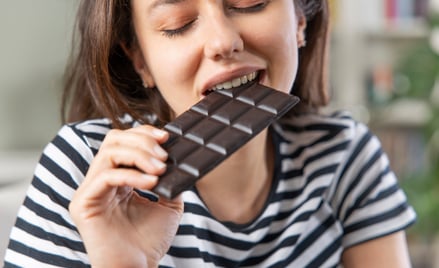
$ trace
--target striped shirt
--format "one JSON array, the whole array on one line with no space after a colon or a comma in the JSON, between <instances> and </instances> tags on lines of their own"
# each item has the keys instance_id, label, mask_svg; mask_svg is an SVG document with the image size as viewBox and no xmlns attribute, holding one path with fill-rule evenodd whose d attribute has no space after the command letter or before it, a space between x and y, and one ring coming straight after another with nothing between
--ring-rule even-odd
<instances>
[{"instance_id":1,"label":"striped shirt","mask_svg":"<svg viewBox=\"0 0 439 268\"><path fill-rule=\"evenodd\" d=\"M183 193L184 213L176 236L168 252L160 263L161 267L339 267L343 250L354 245L404 229L415 221L415 215L390 168L388 159L382 151L379 141L364 125L353 120L348 114L340 112L330 116L312 115L301 116L293 119L282 119L270 126L275 146L275 172L269 196L260 214L252 221L246 224L237 224L219 221L212 216L198 194L195 188ZM64 126L52 142L47 145L36 168L33 179L10 235L10 240L5 258L5 267L89 267L89 261L79 234L68 212L68 205L75 191L84 178L90 163L97 152L106 134L111 128L109 120L99 119Z\"/></svg>"}]
</instances>

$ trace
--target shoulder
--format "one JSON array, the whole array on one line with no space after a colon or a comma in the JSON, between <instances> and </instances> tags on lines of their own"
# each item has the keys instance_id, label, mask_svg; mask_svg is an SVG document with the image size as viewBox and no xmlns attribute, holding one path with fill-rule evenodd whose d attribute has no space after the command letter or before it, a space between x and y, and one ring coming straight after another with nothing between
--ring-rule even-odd
<instances>
[{"instance_id":1,"label":"shoulder","mask_svg":"<svg viewBox=\"0 0 439 268\"><path fill-rule=\"evenodd\" d=\"M347 134L355 134L351 132L363 123L361 123L352 117L350 113L346 111L338 111L331 114L306 114L293 117L281 118L280 123L283 127L285 131L290 132L297 132L295 133L314 131L325 131L336 132L343 131Z\"/></svg>"},{"instance_id":2,"label":"shoulder","mask_svg":"<svg viewBox=\"0 0 439 268\"><path fill-rule=\"evenodd\" d=\"M304 180L304 185L310 181L320 178L322 183L327 187L325 198L330 201L338 191L348 191L353 183L364 180L364 172L368 170L375 173L389 172L388 159L382 151L379 141L370 131L366 125L356 120L346 112L338 112L330 115L315 114L283 119L274 126L278 150L282 164L282 171L290 177L297 177ZM344 184L347 188L339 187Z\"/></svg>"},{"instance_id":3,"label":"shoulder","mask_svg":"<svg viewBox=\"0 0 439 268\"><path fill-rule=\"evenodd\" d=\"M349 112L343 111L339 111L328 115L324 114L309 114L288 118L282 118L274 127L277 133L281 136L283 141L294 146L306 146L307 148L337 143L344 143L346 148L351 144L365 135L370 135L370 131L366 125L354 119Z\"/></svg>"},{"instance_id":4,"label":"shoulder","mask_svg":"<svg viewBox=\"0 0 439 268\"><path fill-rule=\"evenodd\" d=\"M399 187L397 179L391 169L389 160L383 150L377 137L373 135L366 125L355 120L348 113L339 112L328 116L322 115L308 115L282 120L276 127L276 132L280 138L279 148L283 161L282 170L288 175L305 187L319 187L320 191L307 191L318 193L318 196L324 198L325 202L335 217L343 227L343 244L347 247L401 230L413 223L416 215L413 210L408 204L405 194Z\"/></svg>"},{"instance_id":5,"label":"shoulder","mask_svg":"<svg viewBox=\"0 0 439 268\"><path fill-rule=\"evenodd\" d=\"M102 118L83 121L67 124L61 127L49 144L45 147L39 162L44 169L52 173L58 178L63 178L67 181L72 181L68 184L75 187L81 182L87 171L91 162L95 156L101 145L103 140L108 132L114 127L109 119ZM128 124L135 124L130 118L126 118Z\"/></svg>"},{"instance_id":6,"label":"shoulder","mask_svg":"<svg viewBox=\"0 0 439 268\"><path fill-rule=\"evenodd\" d=\"M369 129L365 124L356 120L347 112L342 111L327 115L306 115L294 118L287 119L277 126L277 132L281 139L281 150L286 155L292 155L299 159L303 159L303 164L309 164L316 163L320 166L325 163L333 165L336 177L333 178L338 181L342 177L346 177L352 180L354 173L364 173L372 167L377 167L376 172L390 172L388 156L383 152L380 141Z\"/></svg>"},{"instance_id":7,"label":"shoulder","mask_svg":"<svg viewBox=\"0 0 439 268\"><path fill-rule=\"evenodd\" d=\"M106 118L100 118L96 119L92 119L84 121L77 122L65 125L58 134L63 136L67 129L71 131L71 133L81 138L83 142L84 142L90 146L90 148L97 150L105 137L110 130L114 129L113 125L110 119ZM125 116L122 121L129 126L134 126L137 124L130 116Z\"/></svg>"},{"instance_id":8,"label":"shoulder","mask_svg":"<svg viewBox=\"0 0 439 268\"><path fill-rule=\"evenodd\" d=\"M108 132L114 129L113 125L110 119L106 118L100 118L96 119L93 119L67 124L60 129L57 136L64 138L67 142L76 143L83 143L92 150L95 154L99 148L101 144ZM136 126L138 123L129 116L125 116L122 121L129 126Z\"/></svg>"},{"instance_id":9,"label":"shoulder","mask_svg":"<svg viewBox=\"0 0 439 268\"><path fill-rule=\"evenodd\" d=\"M370 133L365 125L352 118L349 113L343 112L338 112L330 115L314 114L310 114L287 118L283 118L273 125L273 137L275 141L278 159L277 162L280 170L285 177L292 181L299 182L300 185L313 187L316 186L326 193L324 197L328 200L332 197L343 169L348 166L357 145L365 137L369 137Z\"/></svg>"}]
</instances>

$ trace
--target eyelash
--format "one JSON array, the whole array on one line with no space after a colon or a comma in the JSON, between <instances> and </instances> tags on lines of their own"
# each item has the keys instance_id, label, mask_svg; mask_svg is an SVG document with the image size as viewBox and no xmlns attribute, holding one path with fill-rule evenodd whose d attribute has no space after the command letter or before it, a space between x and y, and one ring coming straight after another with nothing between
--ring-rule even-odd
<instances>
[{"instance_id":1,"label":"eyelash","mask_svg":"<svg viewBox=\"0 0 439 268\"><path fill-rule=\"evenodd\" d=\"M250 13L257 12L262 10L267 6L270 1L263 1L261 2L251 6L242 8L236 7L230 7L227 9L240 13Z\"/></svg>"},{"instance_id":2,"label":"eyelash","mask_svg":"<svg viewBox=\"0 0 439 268\"><path fill-rule=\"evenodd\" d=\"M237 7L228 7L227 9L232 11L235 12L244 14L248 13L252 13L261 11L267 6L270 1L264 1L248 7L241 8ZM163 35L166 37L171 38L183 35L187 30L189 30L192 25L196 20L195 19L193 20L188 22L181 27L173 29L168 29L162 30Z\"/></svg>"},{"instance_id":3,"label":"eyelash","mask_svg":"<svg viewBox=\"0 0 439 268\"><path fill-rule=\"evenodd\" d=\"M189 29L195 21L196 20L193 20L185 24L181 27L174 29L170 29L162 30L163 35L170 38L179 36L180 35L181 35Z\"/></svg>"}]
</instances>

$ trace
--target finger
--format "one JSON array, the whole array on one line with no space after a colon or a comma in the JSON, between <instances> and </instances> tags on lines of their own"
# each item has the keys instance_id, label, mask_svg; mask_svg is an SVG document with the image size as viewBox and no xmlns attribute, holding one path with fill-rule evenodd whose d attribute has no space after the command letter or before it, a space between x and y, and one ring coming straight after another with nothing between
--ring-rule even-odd
<instances>
[{"instance_id":1,"label":"finger","mask_svg":"<svg viewBox=\"0 0 439 268\"><path fill-rule=\"evenodd\" d=\"M102 145L100 150L104 150L107 146L122 146L138 148L147 151L155 157L162 160L166 160L168 155L166 151L160 146L160 141L155 138L152 132L161 130L148 127L142 129L138 128L134 128L129 130L124 131L118 130L113 130L108 133ZM167 135L167 133L165 132L159 135Z\"/></svg>"},{"instance_id":2,"label":"finger","mask_svg":"<svg viewBox=\"0 0 439 268\"><path fill-rule=\"evenodd\" d=\"M103 170L121 168L127 167L140 170L144 173L155 175L161 175L166 169L166 163L153 157L147 152L134 148L116 146L112 146L98 152L91 164L87 173L87 178L92 179L101 173Z\"/></svg>"},{"instance_id":3,"label":"finger","mask_svg":"<svg viewBox=\"0 0 439 268\"><path fill-rule=\"evenodd\" d=\"M118 168L116 169L109 169L102 172L90 182L87 188L84 193L88 196L93 199L98 199L109 195L114 190L121 187L128 187L149 190L153 188L157 184L158 178L157 176L146 174L134 169L124 168Z\"/></svg>"},{"instance_id":4,"label":"finger","mask_svg":"<svg viewBox=\"0 0 439 268\"><path fill-rule=\"evenodd\" d=\"M153 188L157 184L158 178L157 176L143 173L139 171L132 169L125 169L119 168L111 172L107 171L106 174L103 174L108 185L115 187L129 186L130 187L148 190Z\"/></svg>"},{"instance_id":5,"label":"finger","mask_svg":"<svg viewBox=\"0 0 439 268\"><path fill-rule=\"evenodd\" d=\"M158 177L151 175L147 175L133 169L122 169L118 169L110 170L106 170L92 179L85 180L83 184L80 185L69 205L69 210L76 223L81 218L83 219L92 218L97 215L104 213L110 208L126 198L126 194L120 195L120 189L124 189L129 188L131 192L133 188L150 189L156 185Z\"/></svg>"},{"instance_id":6,"label":"finger","mask_svg":"<svg viewBox=\"0 0 439 268\"><path fill-rule=\"evenodd\" d=\"M151 144L153 145L147 147L147 149L153 148L152 149L151 153L155 155L158 158L162 160L166 160L168 155L168 154L159 144L161 144L167 141L169 137L169 133L163 130L154 127L149 125L145 125L130 129L129 131L141 135L146 135L154 139L158 144Z\"/></svg>"},{"instance_id":7,"label":"finger","mask_svg":"<svg viewBox=\"0 0 439 268\"><path fill-rule=\"evenodd\" d=\"M166 141L169 137L169 133L166 131L155 127L150 125L143 125L133 128L132 128L128 131L131 131L145 134L150 136L155 139L160 143L162 143Z\"/></svg>"},{"instance_id":8,"label":"finger","mask_svg":"<svg viewBox=\"0 0 439 268\"><path fill-rule=\"evenodd\" d=\"M165 162L159 159L152 155L148 152L135 148L115 146L115 147L108 148L102 152L104 160L109 162L109 167L112 168L124 166L129 167L135 167L141 170L145 173L155 175L160 175L166 170L166 166Z\"/></svg>"}]
</instances>

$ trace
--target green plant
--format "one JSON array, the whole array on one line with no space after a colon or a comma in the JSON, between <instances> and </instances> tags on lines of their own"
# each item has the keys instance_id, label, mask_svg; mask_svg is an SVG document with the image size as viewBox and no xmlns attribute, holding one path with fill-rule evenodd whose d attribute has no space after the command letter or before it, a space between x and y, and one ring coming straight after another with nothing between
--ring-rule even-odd
<instances>
[{"instance_id":1,"label":"green plant","mask_svg":"<svg viewBox=\"0 0 439 268\"><path fill-rule=\"evenodd\" d=\"M395 71L407 77L410 82L408 90L403 94L394 96L395 99L404 98L415 98L421 100L429 106L431 111L431 117L425 124L422 129L426 143L425 149L428 161L425 166L422 172L408 175L402 182L402 186L406 192L410 201L417 213L418 217L418 222L410 231L426 239L433 238L439 234L439 14L432 14L428 20L431 29L431 36L422 42L403 58Z\"/></svg>"},{"instance_id":2,"label":"green plant","mask_svg":"<svg viewBox=\"0 0 439 268\"><path fill-rule=\"evenodd\" d=\"M423 174L417 174L403 180L402 186L407 194L410 203L414 208L417 214L418 218L417 222L410 231L411 233L416 235L424 240L428 240L435 237L439 230L439 170L437 167L436 170L432 170L428 171Z\"/></svg>"}]
</instances>

